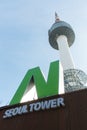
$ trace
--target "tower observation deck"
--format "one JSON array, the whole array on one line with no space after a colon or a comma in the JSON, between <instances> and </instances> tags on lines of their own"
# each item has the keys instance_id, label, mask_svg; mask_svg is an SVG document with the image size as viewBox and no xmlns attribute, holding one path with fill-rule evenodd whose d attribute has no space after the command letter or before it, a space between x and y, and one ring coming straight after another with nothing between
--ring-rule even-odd
<instances>
[{"instance_id":1,"label":"tower observation deck","mask_svg":"<svg viewBox=\"0 0 87 130\"><path fill-rule=\"evenodd\" d=\"M60 20L56 12L55 14L55 22L49 30L48 32L49 36L49 42L52 47L57 50L59 50L61 63L63 67L64 73L64 80L65 92L69 92L85 88L87 88L85 85L86 85L87 81L87 75L81 70L75 69L75 65L71 54L70 51L69 47L74 43L75 39L75 34L72 28L69 24L65 22Z\"/></svg>"}]
</instances>

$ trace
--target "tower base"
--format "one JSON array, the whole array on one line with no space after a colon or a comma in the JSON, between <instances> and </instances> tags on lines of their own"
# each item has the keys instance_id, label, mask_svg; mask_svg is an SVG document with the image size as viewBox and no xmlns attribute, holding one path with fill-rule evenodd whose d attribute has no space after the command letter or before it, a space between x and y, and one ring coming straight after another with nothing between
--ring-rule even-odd
<instances>
[{"instance_id":1,"label":"tower base","mask_svg":"<svg viewBox=\"0 0 87 130\"><path fill-rule=\"evenodd\" d=\"M30 102L23 103L10 106L7 106L0 108L0 129L3 130L13 130L11 129L20 130L41 130L64 130L68 129L73 130L86 130L87 128L87 93L87 89L83 89L85 90L81 90L70 93L65 94L61 95L52 96L52 97L45 98L38 100ZM40 105L40 108L38 107L41 102L45 103L45 108L42 110ZM30 104L36 104L37 104L37 107L33 107L32 105L32 109L29 108ZM63 99L64 101L60 100L60 104L57 99ZM28 108L27 110L26 107L25 107L22 106L27 106ZM46 103L50 104L50 105L48 105ZM51 105L50 103L54 103L52 104ZM31 112L28 111L31 110ZM43 104L42 107L43 109ZM7 117L5 116L8 115ZM62 104L63 103L65 104Z\"/></svg>"}]
</instances>

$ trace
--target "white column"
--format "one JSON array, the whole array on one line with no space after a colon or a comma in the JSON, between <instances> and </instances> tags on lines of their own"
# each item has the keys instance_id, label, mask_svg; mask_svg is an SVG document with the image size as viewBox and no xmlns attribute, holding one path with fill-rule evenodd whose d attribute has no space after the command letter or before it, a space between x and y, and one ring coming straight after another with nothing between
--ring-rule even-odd
<instances>
[{"instance_id":1,"label":"white column","mask_svg":"<svg viewBox=\"0 0 87 130\"><path fill-rule=\"evenodd\" d=\"M59 48L60 56L61 63L63 67L63 70L72 69L76 68L75 67L71 54L69 48L67 38L65 35L60 35L57 39L57 43Z\"/></svg>"}]
</instances>

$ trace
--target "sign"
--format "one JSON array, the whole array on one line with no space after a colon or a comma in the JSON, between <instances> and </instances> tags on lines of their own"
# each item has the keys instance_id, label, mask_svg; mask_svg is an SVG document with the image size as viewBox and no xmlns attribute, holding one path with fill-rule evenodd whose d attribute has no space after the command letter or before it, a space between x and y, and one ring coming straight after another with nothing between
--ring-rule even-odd
<instances>
[{"instance_id":1,"label":"sign","mask_svg":"<svg viewBox=\"0 0 87 130\"><path fill-rule=\"evenodd\" d=\"M63 107L65 106L64 99L65 98L59 97L61 98L56 98L48 100L43 101L39 101L34 103L27 104L20 106L12 108L9 109L4 112L3 118L8 118L13 117L18 115L22 115L23 114L32 112L36 111L45 110L56 108Z\"/></svg>"},{"instance_id":2,"label":"sign","mask_svg":"<svg viewBox=\"0 0 87 130\"><path fill-rule=\"evenodd\" d=\"M50 66L49 72L48 75L47 81L45 81L45 79L39 67L34 68L29 70L28 71L25 76L17 90L10 103L10 105L20 103L21 100L26 91L26 90L30 90L33 85L37 86L36 87L37 97L40 98L51 96L56 95L59 93L59 89L60 83L62 83L61 86L62 88L63 86L63 78L60 79L60 77L64 77L59 75L63 74L62 73L61 71L60 73L61 67L60 63L59 61L55 61L51 63Z\"/></svg>"}]
</instances>

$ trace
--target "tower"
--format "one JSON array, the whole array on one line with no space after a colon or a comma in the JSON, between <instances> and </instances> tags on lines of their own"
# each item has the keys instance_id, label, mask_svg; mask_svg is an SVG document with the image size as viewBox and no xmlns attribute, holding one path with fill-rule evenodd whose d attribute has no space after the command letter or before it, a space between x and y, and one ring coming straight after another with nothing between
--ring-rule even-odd
<instances>
[{"instance_id":1,"label":"tower","mask_svg":"<svg viewBox=\"0 0 87 130\"><path fill-rule=\"evenodd\" d=\"M49 42L51 46L55 49L59 50L60 55L60 59L63 67L64 73L64 80L65 92L69 92L81 89L86 88L87 77L85 73L81 70L76 69L74 64L72 56L70 52L69 48L73 43L75 39L75 34L72 28L69 24L65 22L60 20L56 12L55 15L55 22L49 30L48 35L49 33Z\"/></svg>"}]
</instances>

